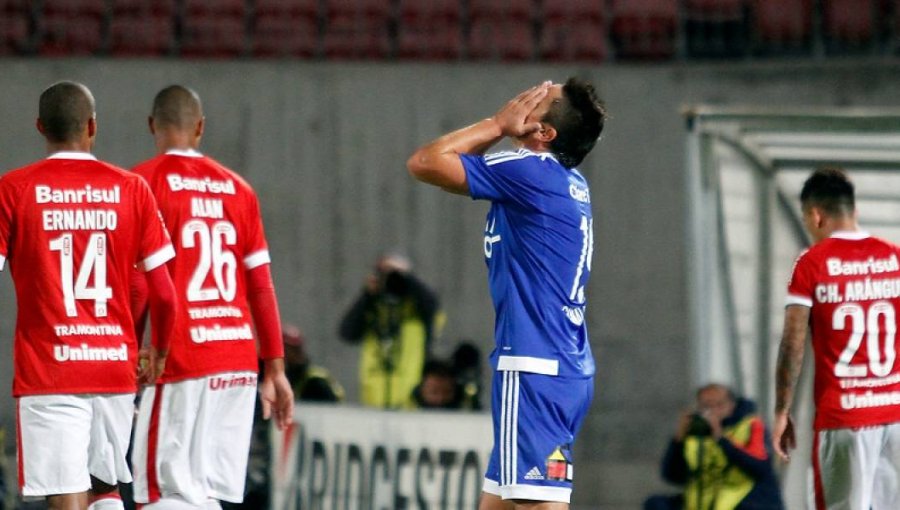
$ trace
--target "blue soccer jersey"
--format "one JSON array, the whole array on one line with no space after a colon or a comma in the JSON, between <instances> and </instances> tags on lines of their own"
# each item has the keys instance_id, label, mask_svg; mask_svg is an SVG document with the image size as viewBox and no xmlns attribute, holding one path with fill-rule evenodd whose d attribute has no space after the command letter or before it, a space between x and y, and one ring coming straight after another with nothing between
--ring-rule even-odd
<instances>
[{"instance_id":1,"label":"blue soccer jersey","mask_svg":"<svg viewBox=\"0 0 900 510\"><path fill-rule=\"evenodd\" d=\"M522 149L515 152L503 152L485 156L461 155L471 198L491 200L484 236L484 251L489 272L489 284L496 315L495 332L496 346L491 358L494 369L520 371L566 377L590 377L595 369L585 322L585 288L589 278L593 246L592 219L589 188L584 178L577 170L564 168L550 153L536 153Z\"/></svg>"}]
</instances>

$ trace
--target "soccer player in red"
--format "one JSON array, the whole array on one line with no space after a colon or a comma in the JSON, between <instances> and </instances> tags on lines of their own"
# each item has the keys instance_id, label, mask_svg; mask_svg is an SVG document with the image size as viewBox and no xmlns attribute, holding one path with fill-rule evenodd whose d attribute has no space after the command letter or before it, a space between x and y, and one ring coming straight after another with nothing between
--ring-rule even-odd
<instances>
[{"instance_id":1,"label":"soccer player in red","mask_svg":"<svg viewBox=\"0 0 900 510\"><path fill-rule=\"evenodd\" d=\"M815 244L799 256L795 264L789 287L776 375L776 401L773 443L779 456L788 461L788 451L796 446L795 430L790 414L795 388L801 369L807 332L811 330L814 359L814 394L815 406L813 458L815 501L817 510L880 510L900 508L898 477L900 470L900 368L897 363L897 311L900 307L900 248L859 230L856 219L854 187L844 172L838 169L819 169L805 181L800 197L804 224Z\"/></svg>"},{"instance_id":2,"label":"soccer player in red","mask_svg":"<svg viewBox=\"0 0 900 510\"><path fill-rule=\"evenodd\" d=\"M174 321L175 292L165 264L175 254L150 191L144 180L124 170L98 160L90 153L97 130L93 97L85 85L59 81L40 95L37 128L46 140L48 158L5 174L0 181L0 268L8 261L15 288L18 310L15 330L13 395L17 398L17 437L19 488L24 497L46 497L50 509L122 509L122 501L117 498L116 483L132 481L126 462L138 380L152 383L164 365L168 338ZM129 302L129 278L135 267L146 274L155 327L164 332L150 349L150 361L138 371L138 352Z\"/></svg>"},{"instance_id":3,"label":"soccer player in red","mask_svg":"<svg viewBox=\"0 0 900 510\"><path fill-rule=\"evenodd\" d=\"M178 254L169 265L177 290L179 309L169 358L160 384L143 391L132 459L135 472L135 499L145 510L179 508L219 508L219 501L242 502L257 387L258 358L264 359L264 376L260 386L264 418L274 414L277 425L284 430L292 421L293 393L284 372L283 348L278 309L270 271L270 260L257 197L247 181L197 150L205 127L200 99L194 91L175 84L158 92L149 122L159 155L133 169L146 179L156 197ZM259 355L253 325L259 340Z\"/></svg>"}]
</instances>

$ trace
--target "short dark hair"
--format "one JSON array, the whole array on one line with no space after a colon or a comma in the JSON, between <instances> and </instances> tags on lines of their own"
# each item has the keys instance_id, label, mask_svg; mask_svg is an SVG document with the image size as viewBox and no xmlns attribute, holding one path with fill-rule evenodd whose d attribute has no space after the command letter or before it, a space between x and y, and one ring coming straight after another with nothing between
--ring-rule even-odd
<instances>
[{"instance_id":1,"label":"short dark hair","mask_svg":"<svg viewBox=\"0 0 900 510\"><path fill-rule=\"evenodd\" d=\"M151 115L158 126L170 126L180 129L191 128L202 116L202 104L198 94L190 88L178 84L168 86L157 93L154 99Z\"/></svg>"},{"instance_id":2,"label":"short dark hair","mask_svg":"<svg viewBox=\"0 0 900 510\"><path fill-rule=\"evenodd\" d=\"M42 126L44 136L51 142L60 143L73 141L80 136L86 128L88 121L95 115L95 108L94 99L88 88L82 84L72 81L60 81L50 86L41 93L39 101L39 119Z\"/></svg>"},{"instance_id":3,"label":"short dark hair","mask_svg":"<svg viewBox=\"0 0 900 510\"><path fill-rule=\"evenodd\" d=\"M556 138L550 142L550 148L561 164L567 168L571 168L580 164L596 143L603 129L606 116L605 105L600 101L592 84L576 77L570 77L564 85L562 99L552 105L542 120L555 128L557 132Z\"/></svg>"},{"instance_id":4,"label":"short dark hair","mask_svg":"<svg viewBox=\"0 0 900 510\"><path fill-rule=\"evenodd\" d=\"M852 214L855 210L855 193L853 184L844 170L837 167L823 167L815 170L805 182L800 193L800 199L802 207L818 207L826 214L830 216L842 216Z\"/></svg>"}]
</instances>

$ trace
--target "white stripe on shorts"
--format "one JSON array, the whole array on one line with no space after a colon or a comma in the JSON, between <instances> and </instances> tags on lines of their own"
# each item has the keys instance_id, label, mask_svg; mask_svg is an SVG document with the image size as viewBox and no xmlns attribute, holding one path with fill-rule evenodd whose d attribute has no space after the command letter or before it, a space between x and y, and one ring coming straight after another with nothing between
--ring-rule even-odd
<instances>
[{"instance_id":1,"label":"white stripe on shorts","mask_svg":"<svg viewBox=\"0 0 900 510\"><path fill-rule=\"evenodd\" d=\"M517 441L519 390L519 373L512 371L504 371L503 376L500 429L500 486L513 485L517 482L516 477L518 450Z\"/></svg>"}]
</instances>

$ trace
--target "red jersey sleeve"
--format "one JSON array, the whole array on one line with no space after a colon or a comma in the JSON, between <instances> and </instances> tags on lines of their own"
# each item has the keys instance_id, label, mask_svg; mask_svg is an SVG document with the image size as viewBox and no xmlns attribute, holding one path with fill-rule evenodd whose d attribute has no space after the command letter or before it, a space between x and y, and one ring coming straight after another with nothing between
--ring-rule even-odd
<instances>
[{"instance_id":1,"label":"red jersey sleeve","mask_svg":"<svg viewBox=\"0 0 900 510\"><path fill-rule=\"evenodd\" d=\"M788 287L788 292L786 300L786 305L799 305L808 307L812 307L815 287L815 264L811 259L809 251L805 251L796 260L793 268L791 278Z\"/></svg>"},{"instance_id":2,"label":"red jersey sleeve","mask_svg":"<svg viewBox=\"0 0 900 510\"><path fill-rule=\"evenodd\" d=\"M4 269L6 260L9 255L9 249L13 226L13 212L15 209L15 195L7 179L0 179L0 270Z\"/></svg>"},{"instance_id":3,"label":"red jersey sleeve","mask_svg":"<svg viewBox=\"0 0 900 510\"><path fill-rule=\"evenodd\" d=\"M175 256L175 252L156 201L144 178L136 178L141 219L142 224L139 257L137 264L138 269L147 272L167 262Z\"/></svg>"},{"instance_id":4,"label":"red jersey sleeve","mask_svg":"<svg viewBox=\"0 0 900 510\"><path fill-rule=\"evenodd\" d=\"M260 208L258 199L255 193L251 191L249 194L248 205L248 214L246 218L246 224L244 240L244 256L243 263L246 270L248 271L260 266L271 262L267 244L265 237Z\"/></svg>"}]
</instances>

